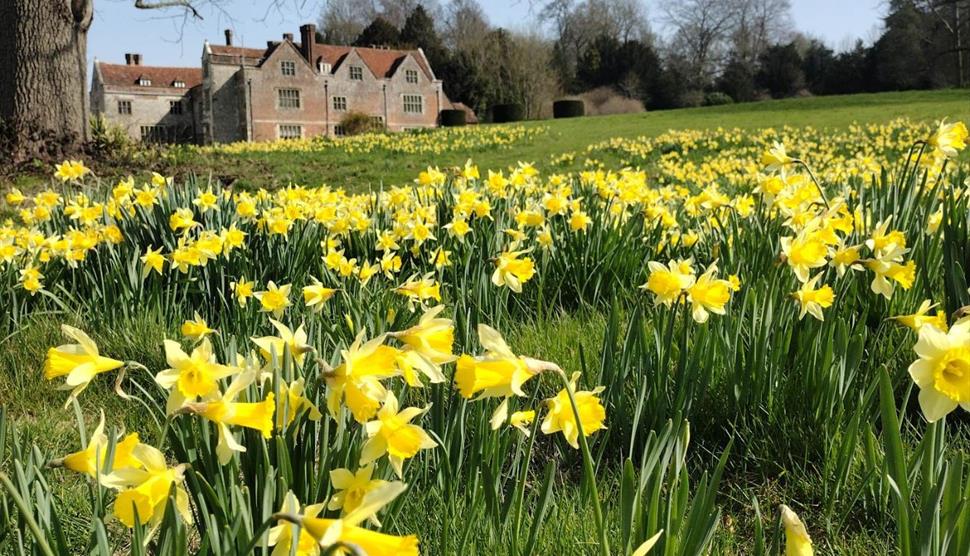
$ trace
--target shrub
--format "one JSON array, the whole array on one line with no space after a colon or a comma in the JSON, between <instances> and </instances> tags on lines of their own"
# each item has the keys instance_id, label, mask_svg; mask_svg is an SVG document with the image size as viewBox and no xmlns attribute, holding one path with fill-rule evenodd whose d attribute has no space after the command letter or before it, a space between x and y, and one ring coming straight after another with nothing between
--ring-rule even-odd
<instances>
[{"instance_id":1,"label":"shrub","mask_svg":"<svg viewBox=\"0 0 970 556\"><path fill-rule=\"evenodd\" d=\"M726 93L719 91L712 91L714 92L707 93L704 99L704 106L717 106L730 104L734 104L734 99Z\"/></svg>"},{"instance_id":2,"label":"shrub","mask_svg":"<svg viewBox=\"0 0 970 556\"><path fill-rule=\"evenodd\" d=\"M600 87L586 92L580 96L583 101L585 106L585 111L587 115L603 115L633 113L644 112L644 107L642 102L636 99L630 98L620 94L611 87Z\"/></svg>"},{"instance_id":3,"label":"shrub","mask_svg":"<svg viewBox=\"0 0 970 556\"><path fill-rule=\"evenodd\" d=\"M703 105L705 100L704 92L700 90L689 90L681 95L679 103L681 107L698 107Z\"/></svg>"},{"instance_id":4,"label":"shrub","mask_svg":"<svg viewBox=\"0 0 970 556\"><path fill-rule=\"evenodd\" d=\"M492 107L492 121L495 123L500 123L520 121L524 119L524 107L520 104L497 104Z\"/></svg>"},{"instance_id":5,"label":"shrub","mask_svg":"<svg viewBox=\"0 0 970 556\"><path fill-rule=\"evenodd\" d=\"M553 105L553 114L554 118L563 118L580 117L585 115L585 103L580 99L562 99L554 102Z\"/></svg>"},{"instance_id":6,"label":"shrub","mask_svg":"<svg viewBox=\"0 0 970 556\"><path fill-rule=\"evenodd\" d=\"M454 109L445 109L440 111L439 118L440 125L447 127L464 126L466 123L466 113L464 110Z\"/></svg>"},{"instance_id":7,"label":"shrub","mask_svg":"<svg viewBox=\"0 0 970 556\"><path fill-rule=\"evenodd\" d=\"M352 111L345 115L341 120L340 124L344 131L345 135L355 135L372 132L381 131L384 129L384 125L373 117L364 113Z\"/></svg>"}]
</instances>

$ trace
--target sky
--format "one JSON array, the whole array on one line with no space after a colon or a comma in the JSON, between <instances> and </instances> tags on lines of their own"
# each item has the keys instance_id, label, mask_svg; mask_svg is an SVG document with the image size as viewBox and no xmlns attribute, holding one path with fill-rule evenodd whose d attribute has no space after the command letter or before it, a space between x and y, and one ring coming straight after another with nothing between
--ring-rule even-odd
<instances>
[{"instance_id":1,"label":"sky","mask_svg":"<svg viewBox=\"0 0 970 556\"><path fill-rule=\"evenodd\" d=\"M94 21L89 33L88 56L90 63L94 58L111 63L123 63L125 52L141 53L145 65L178 66L199 66L203 40L222 45L224 41L223 29L232 28L234 32L234 44L257 47L265 45L267 40L279 40L286 31L299 36L299 25L317 21L324 0L284 0L282 10L267 10L268 0L225 0L220 4L225 11L210 8L202 10L203 20L192 19L178 9L158 10L141 10L134 8L134 0L96 0ZM819 37L829 46L838 50L848 47L858 38L870 42L879 27L885 4L883 0L791 0L793 19L798 30L811 36ZM521 29L528 25L532 17L529 0L479 0L493 26ZM644 0L654 30L664 30L657 0Z\"/></svg>"}]
</instances>

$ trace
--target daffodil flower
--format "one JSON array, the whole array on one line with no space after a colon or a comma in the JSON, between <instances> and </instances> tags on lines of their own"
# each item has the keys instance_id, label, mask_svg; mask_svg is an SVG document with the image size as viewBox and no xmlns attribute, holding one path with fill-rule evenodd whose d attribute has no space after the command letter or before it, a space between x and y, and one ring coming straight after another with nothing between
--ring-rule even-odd
<instances>
[{"instance_id":1,"label":"daffodil flower","mask_svg":"<svg viewBox=\"0 0 970 556\"><path fill-rule=\"evenodd\" d=\"M44 367L44 378L50 380L63 376L67 376L63 389L72 389L65 406L66 407L86 388L96 375L123 367L124 362L100 355L98 347L88 335L79 329L66 325L61 325L62 333L67 337L76 341L76 344L65 344L48 350L47 356Z\"/></svg>"},{"instance_id":2,"label":"daffodil flower","mask_svg":"<svg viewBox=\"0 0 970 556\"><path fill-rule=\"evenodd\" d=\"M171 415L188 401L194 401L199 398L208 398L217 394L219 387L218 381L239 372L238 368L217 363L209 339L203 339L200 344L193 349L191 355L185 353L179 343L167 339L163 343L167 362L170 367L158 373L154 379L161 387L170 390L165 413Z\"/></svg>"},{"instance_id":3,"label":"daffodil flower","mask_svg":"<svg viewBox=\"0 0 970 556\"><path fill-rule=\"evenodd\" d=\"M781 505L780 509L782 522L784 529L786 540L785 556L813 556L814 552L811 540L805 526L797 514L786 505Z\"/></svg>"},{"instance_id":4,"label":"daffodil flower","mask_svg":"<svg viewBox=\"0 0 970 556\"><path fill-rule=\"evenodd\" d=\"M375 419L364 424L365 431L368 439L362 447L360 465L366 465L377 460L386 454L398 477L402 477L402 467L405 460L415 456L420 450L434 448L438 444L420 427L409 422L430 409L430 405L423 408L410 407L400 411L396 396L389 390L381 408L378 412Z\"/></svg>"},{"instance_id":5,"label":"daffodil flower","mask_svg":"<svg viewBox=\"0 0 970 556\"><path fill-rule=\"evenodd\" d=\"M919 330L919 338L914 349L919 358L908 367L909 374L920 390L918 398L920 406L928 422L936 422L959 406L970 412L970 316L957 321L947 332L930 325L924 325Z\"/></svg>"},{"instance_id":6,"label":"daffodil flower","mask_svg":"<svg viewBox=\"0 0 970 556\"><path fill-rule=\"evenodd\" d=\"M566 440L574 449L578 449L579 426L582 427L583 434L587 437L600 430L605 428L606 412L598 396L605 388L600 386L591 391L576 391L579 373L574 373L570 379L568 388L572 390L577 412L573 411L568 392L564 387L557 395L546 402L548 411L540 427L543 433L548 435L557 432L561 432ZM579 413L579 422L575 417Z\"/></svg>"},{"instance_id":7,"label":"daffodil flower","mask_svg":"<svg viewBox=\"0 0 970 556\"><path fill-rule=\"evenodd\" d=\"M100 413L99 424L92 433L87 444L83 450L69 454L60 459L51 462L51 466L62 466L73 471L85 474L97 479L102 469L109 468L113 470L130 467L139 468L141 464L133 455L134 448L139 445L139 434L131 433L115 444L111 464L106 466L109 444L109 439L105 432L105 418L103 409Z\"/></svg>"},{"instance_id":8,"label":"daffodil flower","mask_svg":"<svg viewBox=\"0 0 970 556\"><path fill-rule=\"evenodd\" d=\"M138 444L132 451L132 456L141 464L136 467L128 467L117 469L110 474L102 477L101 482L104 486L118 490L113 507L113 513L121 523L132 529L137 522L143 525L151 524L153 529L159 525L164 517L171 490L174 484L176 510L186 524L192 524L192 515L190 511L188 495L183 486L185 465L168 467L163 454L155 448L144 444Z\"/></svg>"}]
</instances>

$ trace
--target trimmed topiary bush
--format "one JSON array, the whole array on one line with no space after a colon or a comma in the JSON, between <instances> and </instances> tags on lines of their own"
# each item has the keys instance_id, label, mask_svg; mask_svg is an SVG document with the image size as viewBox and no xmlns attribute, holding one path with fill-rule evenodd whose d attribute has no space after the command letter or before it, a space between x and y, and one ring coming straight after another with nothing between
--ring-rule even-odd
<instances>
[{"instance_id":1,"label":"trimmed topiary bush","mask_svg":"<svg viewBox=\"0 0 970 556\"><path fill-rule=\"evenodd\" d=\"M492 121L495 123L516 122L524 119L524 110L521 104L497 104L492 107Z\"/></svg>"},{"instance_id":2,"label":"trimmed topiary bush","mask_svg":"<svg viewBox=\"0 0 970 556\"><path fill-rule=\"evenodd\" d=\"M452 109L445 109L440 112L439 117L440 125L445 127L466 126L466 113L464 110Z\"/></svg>"},{"instance_id":3,"label":"trimmed topiary bush","mask_svg":"<svg viewBox=\"0 0 970 556\"><path fill-rule=\"evenodd\" d=\"M553 102L553 118L565 118L580 117L585 115L585 103L580 99L562 99Z\"/></svg>"}]
</instances>

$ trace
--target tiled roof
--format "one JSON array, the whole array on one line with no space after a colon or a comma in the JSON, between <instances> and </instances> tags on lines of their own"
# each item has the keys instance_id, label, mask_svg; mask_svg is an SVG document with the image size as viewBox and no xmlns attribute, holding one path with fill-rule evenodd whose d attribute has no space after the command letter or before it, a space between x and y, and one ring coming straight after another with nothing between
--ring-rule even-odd
<instances>
[{"instance_id":1,"label":"tiled roof","mask_svg":"<svg viewBox=\"0 0 970 556\"><path fill-rule=\"evenodd\" d=\"M202 83L202 73L201 68L170 67L112 64L97 62L105 86L115 88L126 88L134 90L159 89L168 89L187 90ZM151 86L140 86L138 83L141 78L146 78L151 81ZM184 83L184 87L175 87L176 80Z\"/></svg>"},{"instance_id":2,"label":"tiled roof","mask_svg":"<svg viewBox=\"0 0 970 556\"><path fill-rule=\"evenodd\" d=\"M412 54L419 65L430 79L432 74L424 57L416 50L406 50L345 46L316 43L314 52L316 57L336 68L351 50L356 50L358 54L371 71L379 78L390 77L408 54ZM251 59L258 65L265 58L269 56L277 44L265 49L217 45L209 45L213 55L240 57ZM293 43L298 51L301 47L300 43Z\"/></svg>"}]
</instances>

